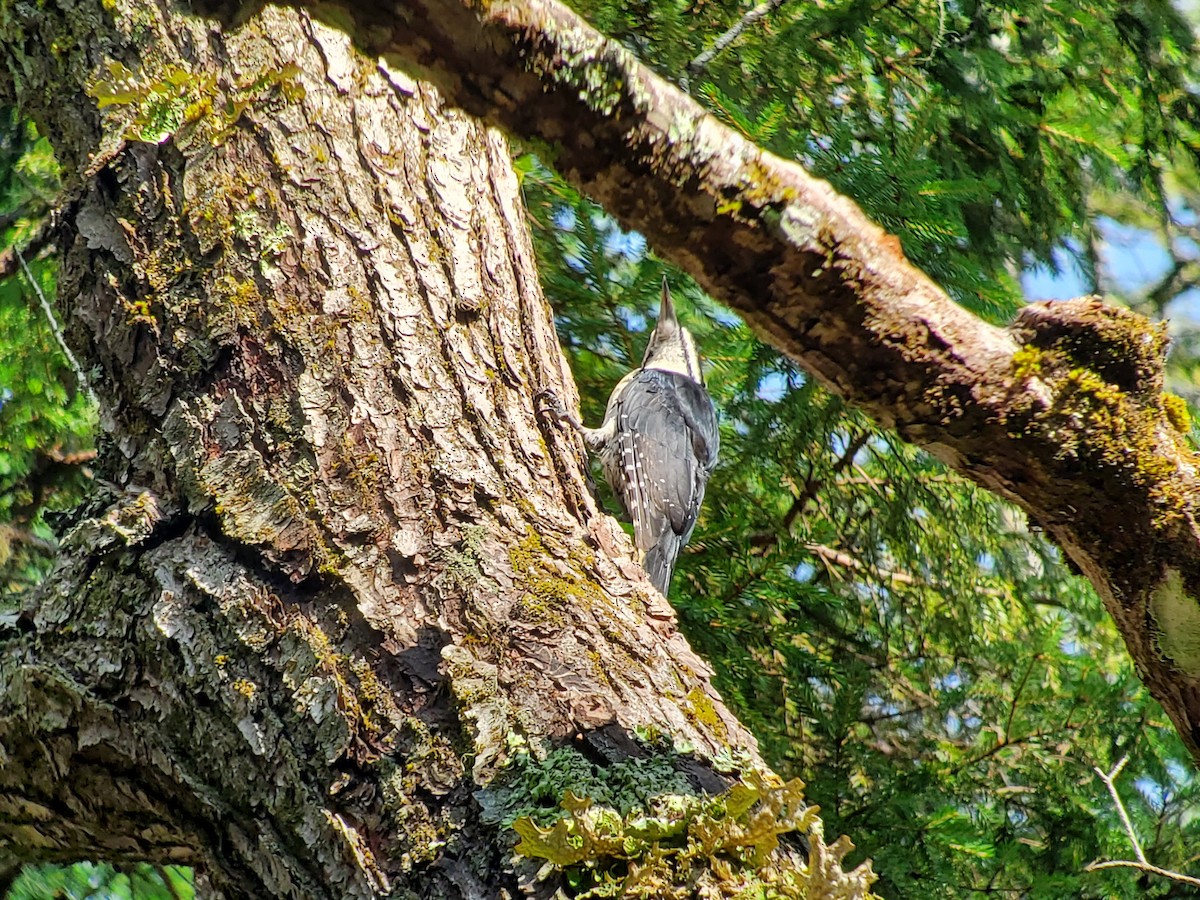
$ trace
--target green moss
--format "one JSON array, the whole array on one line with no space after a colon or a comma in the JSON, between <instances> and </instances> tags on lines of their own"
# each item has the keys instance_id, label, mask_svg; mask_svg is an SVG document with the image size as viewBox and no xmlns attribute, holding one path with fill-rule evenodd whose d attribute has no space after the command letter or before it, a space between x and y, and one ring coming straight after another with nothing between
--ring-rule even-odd
<instances>
[{"instance_id":1,"label":"green moss","mask_svg":"<svg viewBox=\"0 0 1200 900\"><path fill-rule=\"evenodd\" d=\"M1160 511L1158 524L1163 524L1182 513L1190 500L1174 484L1174 467L1171 461L1153 451L1160 415L1157 407L1145 405L1089 369L1076 368L1066 374L1058 401L1047 424L1056 427L1055 416L1062 424L1061 433L1072 435L1073 439L1063 441L1059 450L1061 456L1073 456L1092 467L1122 474L1130 482L1148 490Z\"/></svg>"},{"instance_id":2,"label":"green moss","mask_svg":"<svg viewBox=\"0 0 1200 900\"><path fill-rule=\"evenodd\" d=\"M1164 413L1173 427L1182 434L1190 433L1192 423L1187 401L1175 394L1164 392L1160 398Z\"/></svg>"},{"instance_id":3,"label":"green moss","mask_svg":"<svg viewBox=\"0 0 1200 900\"><path fill-rule=\"evenodd\" d=\"M548 625L560 628L565 626L568 620L561 610L569 600L563 581L547 578L532 578L524 582L522 591L517 601L515 612L517 618L526 622Z\"/></svg>"},{"instance_id":4,"label":"green moss","mask_svg":"<svg viewBox=\"0 0 1200 900\"><path fill-rule=\"evenodd\" d=\"M1042 370L1042 363L1043 351L1036 347L1029 345L1024 345L1014 354L1012 359L1013 371L1016 378L1021 380L1039 375Z\"/></svg>"},{"instance_id":5,"label":"green moss","mask_svg":"<svg viewBox=\"0 0 1200 900\"><path fill-rule=\"evenodd\" d=\"M213 298L224 301L224 306L232 311L235 324L250 331L257 331L260 327L258 311L262 306L262 300L256 284L252 280L239 278L229 273L222 273L213 282Z\"/></svg>"},{"instance_id":6,"label":"green moss","mask_svg":"<svg viewBox=\"0 0 1200 900\"><path fill-rule=\"evenodd\" d=\"M1046 389L1045 395L1030 394L1030 405L1024 413L1010 419L1014 434L1036 437L1052 445L1059 460L1073 460L1087 477L1133 485L1149 493L1157 509L1155 524L1160 527L1175 522L1191 502L1178 485L1172 460L1157 451L1165 422L1177 429L1186 422L1179 404L1161 393L1166 335L1164 329L1133 313L1090 299L1030 306L1015 327L1026 343L1013 357L1013 372L1018 379L1036 375Z\"/></svg>"},{"instance_id":7,"label":"green moss","mask_svg":"<svg viewBox=\"0 0 1200 900\"><path fill-rule=\"evenodd\" d=\"M175 64L157 65L153 55L148 55L136 73L117 60L107 62L108 77L98 79L89 86L88 94L97 100L98 107L119 119L114 131L129 139L158 144L173 136L184 146L211 147L224 142L245 111L254 104L270 108L273 103L292 103L304 97L297 66L288 65L276 70L261 70L237 83L224 93L219 89L215 75L208 72L193 72Z\"/></svg>"},{"instance_id":8,"label":"green moss","mask_svg":"<svg viewBox=\"0 0 1200 900\"><path fill-rule=\"evenodd\" d=\"M526 536L519 544L509 549L509 558L511 567L516 574L524 574L542 562L546 556L546 551L539 536L531 528L527 530Z\"/></svg>"},{"instance_id":9,"label":"green moss","mask_svg":"<svg viewBox=\"0 0 1200 900\"><path fill-rule=\"evenodd\" d=\"M565 626L570 619L566 612L573 606L589 608L603 597L602 590L585 574L592 557L584 550L568 553L565 564L560 563L544 544L540 536L530 528L523 540L509 549L509 561L517 580L518 593L516 607L516 615L525 621L559 627Z\"/></svg>"}]
</instances>

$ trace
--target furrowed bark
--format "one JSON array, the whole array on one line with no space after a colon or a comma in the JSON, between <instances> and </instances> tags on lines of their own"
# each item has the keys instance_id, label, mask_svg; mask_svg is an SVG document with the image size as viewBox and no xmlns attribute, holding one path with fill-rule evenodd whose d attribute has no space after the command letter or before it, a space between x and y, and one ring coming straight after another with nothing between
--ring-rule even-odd
<instances>
[{"instance_id":1,"label":"furrowed bark","mask_svg":"<svg viewBox=\"0 0 1200 900\"><path fill-rule=\"evenodd\" d=\"M93 857L198 864L214 893L242 897L505 897L554 889L533 879L540 863L512 865L512 836L484 816L480 791L523 749L573 744L601 766L649 752L632 734L645 726L696 748L672 759L697 793L727 785L705 760L732 747L765 773L753 739L725 708L617 525L594 508L577 439L538 426L532 398L544 386L577 401L540 288L508 148L500 136L444 104L432 87L353 51L345 36L296 11L266 8L228 31L184 8L105 2L6 6L0 12L1 99L22 105L57 146L70 200L60 219L59 303L69 339L91 370L105 433L97 470L102 485L64 543L61 562L25 609L0 621L0 874L23 862ZM845 845L826 848L813 831L811 871L861 897L870 879L869 865L843 876ZM804 856L786 845L775 855L782 874L798 872Z\"/></svg>"},{"instance_id":2,"label":"furrowed bark","mask_svg":"<svg viewBox=\"0 0 1200 900\"><path fill-rule=\"evenodd\" d=\"M758 333L844 397L972 479L1025 508L1095 585L1113 616L1144 680L1200 760L1200 535L1195 454L1186 438L1187 414L1162 394L1165 333L1143 319L1090 298L1030 306L1008 327L995 327L967 313L905 259L899 241L868 221L855 205L797 166L756 148L554 0L478 3L467 0L413 0L352 8L305 4L349 31L359 46L433 79L457 106L520 137L542 143L556 168L747 320Z\"/></svg>"}]
</instances>

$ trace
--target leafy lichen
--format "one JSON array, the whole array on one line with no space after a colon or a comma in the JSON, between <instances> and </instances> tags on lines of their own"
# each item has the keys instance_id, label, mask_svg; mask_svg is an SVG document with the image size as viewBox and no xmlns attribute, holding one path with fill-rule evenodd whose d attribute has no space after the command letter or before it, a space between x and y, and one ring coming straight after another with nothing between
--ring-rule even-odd
<instances>
[{"instance_id":1,"label":"leafy lichen","mask_svg":"<svg viewBox=\"0 0 1200 900\"><path fill-rule=\"evenodd\" d=\"M489 822L511 829L517 820L528 819L540 825L550 825L567 815L560 803L569 790L625 814L646 807L656 797L668 794L683 794L692 790L688 781L673 765L674 754L657 751L646 757L628 759L601 767L570 747L559 747L537 759L527 748L515 753L510 763L490 787L477 795Z\"/></svg>"},{"instance_id":2,"label":"leafy lichen","mask_svg":"<svg viewBox=\"0 0 1200 900\"><path fill-rule=\"evenodd\" d=\"M648 755L601 766L570 747L556 748L539 759L529 750L520 751L488 788L477 793L485 821L511 830L518 839L514 850L519 857L544 862L538 877L558 875L567 895L581 898L804 897L867 898L874 876L868 862L846 873L840 863L853 846L845 837L829 846L824 843L818 809L804 804L802 783L747 769L741 780L719 795L698 791L678 768L680 749L671 747L657 728L638 732ZM776 854L783 834L803 834L809 849L808 864L796 863L796 854Z\"/></svg>"},{"instance_id":3,"label":"leafy lichen","mask_svg":"<svg viewBox=\"0 0 1200 900\"><path fill-rule=\"evenodd\" d=\"M515 849L519 855L548 861L576 898L637 898L669 900L706 896L797 898L818 897L843 898L868 897L873 875L867 863L846 873L840 863L853 846L846 838L825 846L817 807L805 804L801 780L783 781L751 771L738 783L720 794L667 793L651 798L648 804L625 811L567 790L561 801L562 816L548 826L540 826L531 816L518 819L511 825L521 839ZM790 833L806 834L809 853L807 864L776 853L782 836Z\"/></svg>"}]
</instances>

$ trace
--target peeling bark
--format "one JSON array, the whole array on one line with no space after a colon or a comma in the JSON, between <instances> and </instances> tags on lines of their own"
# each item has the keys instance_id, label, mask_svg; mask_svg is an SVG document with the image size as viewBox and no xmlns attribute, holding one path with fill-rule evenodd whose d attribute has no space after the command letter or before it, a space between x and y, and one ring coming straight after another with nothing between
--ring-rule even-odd
<instances>
[{"instance_id":1,"label":"peeling bark","mask_svg":"<svg viewBox=\"0 0 1200 900\"><path fill-rule=\"evenodd\" d=\"M557 169L742 316L759 335L800 363L827 386L966 476L1024 508L1095 585L1122 634L1141 676L1200 761L1200 532L1197 463L1177 401L1161 394L1165 334L1143 319L1090 298L1027 307L1010 327L992 326L965 311L905 259L899 241L866 219L857 206L793 164L758 149L554 0L484 3L467 0L411 0L405 4L344 8L305 3L349 31L359 46L432 79L455 105L516 135L545 143Z\"/></svg>"},{"instance_id":2,"label":"peeling bark","mask_svg":"<svg viewBox=\"0 0 1200 900\"><path fill-rule=\"evenodd\" d=\"M80 513L56 568L22 614L0 621L0 873L21 862L98 856L200 865L213 893L242 897L506 897L525 893L535 867L510 865L511 838L483 819L477 797L520 747L574 743L603 764L639 753L633 730L650 726L697 749L677 762L697 791L727 784L703 760L735 747L750 767L765 771L752 737L725 708L613 520L598 514L583 475L577 438L538 429L531 398L543 386L576 401L542 293L504 139L444 104L433 87L353 52L345 36L296 11L267 8L229 31L170 7L106 2L6 6L0 15L1 97L31 112L63 161L70 200L61 217L59 300L69 339L92 368L105 434L97 469L105 486ZM840 853L816 841L812 857L838 878ZM778 864L796 869L803 855L785 845Z\"/></svg>"}]
</instances>

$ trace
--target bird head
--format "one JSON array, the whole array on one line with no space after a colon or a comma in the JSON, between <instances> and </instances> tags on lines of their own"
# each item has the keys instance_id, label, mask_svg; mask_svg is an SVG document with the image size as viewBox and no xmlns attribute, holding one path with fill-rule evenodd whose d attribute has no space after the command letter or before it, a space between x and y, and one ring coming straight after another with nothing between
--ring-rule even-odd
<instances>
[{"instance_id":1,"label":"bird head","mask_svg":"<svg viewBox=\"0 0 1200 900\"><path fill-rule=\"evenodd\" d=\"M666 278L662 281L662 296L657 324L651 334L642 365L643 369L650 368L676 372L685 375L702 384L703 380L700 364L693 337L687 329L679 324Z\"/></svg>"}]
</instances>

